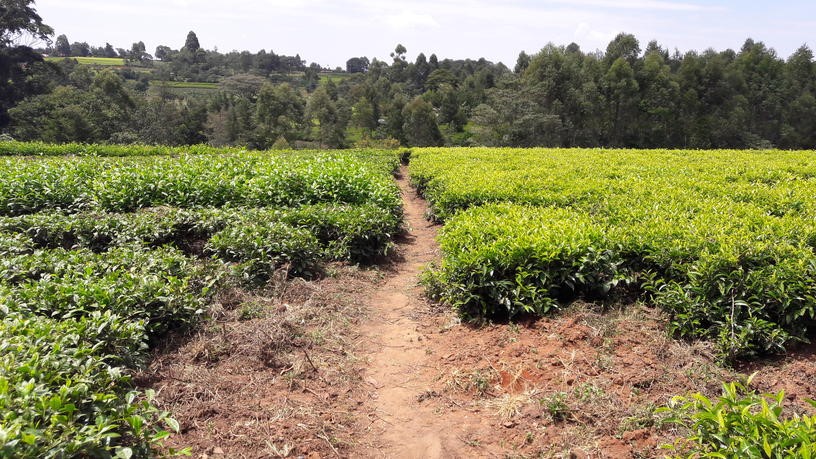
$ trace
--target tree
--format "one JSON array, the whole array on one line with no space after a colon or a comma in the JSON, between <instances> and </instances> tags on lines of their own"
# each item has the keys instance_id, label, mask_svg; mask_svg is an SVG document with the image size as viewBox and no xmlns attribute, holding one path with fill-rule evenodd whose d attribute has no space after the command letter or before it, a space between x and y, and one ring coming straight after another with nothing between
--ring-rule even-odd
<instances>
[{"instance_id":1,"label":"tree","mask_svg":"<svg viewBox=\"0 0 816 459\"><path fill-rule=\"evenodd\" d=\"M523 73L526 70L530 63L530 56L523 51L521 51L518 56L516 64L514 68L514 73L519 74Z\"/></svg>"},{"instance_id":2,"label":"tree","mask_svg":"<svg viewBox=\"0 0 816 459\"><path fill-rule=\"evenodd\" d=\"M751 137L748 141L750 147L756 146L762 148L778 143L783 107L784 61L778 58L774 50L766 47L763 42L758 42L748 39L734 60L733 65L744 85L742 93L747 98L749 114L747 130Z\"/></svg>"},{"instance_id":3,"label":"tree","mask_svg":"<svg viewBox=\"0 0 816 459\"><path fill-rule=\"evenodd\" d=\"M59 86L52 93L33 96L26 99L9 111L15 137L25 140L42 140L50 142L92 142L125 140L132 141L133 111L136 102L119 76L110 71L106 70L97 74L90 87L86 90L70 86Z\"/></svg>"},{"instance_id":4,"label":"tree","mask_svg":"<svg viewBox=\"0 0 816 459\"><path fill-rule=\"evenodd\" d=\"M307 91L311 92L317 88L320 78L321 67L316 63L311 63L308 68L304 69L304 84L306 87Z\"/></svg>"},{"instance_id":5,"label":"tree","mask_svg":"<svg viewBox=\"0 0 816 459\"><path fill-rule=\"evenodd\" d=\"M296 140L302 128L305 107L305 103L299 92L295 90L288 84L273 85L267 81L260 89L255 106L254 120L256 127L256 144L268 146L283 136L287 141Z\"/></svg>"},{"instance_id":6,"label":"tree","mask_svg":"<svg viewBox=\"0 0 816 459\"><path fill-rule=\"evenodd\" d=\"M0 4L0 48L6 48L19 46L22 38L27 35L35 39L50 42L49 38L54 32L51 27L43 23L42 19L32 6L33 0L3 0Z\"/></svg>"},{"instance_id":7,"label":"tree","mask_svg":"<svg viewBox=\"0 0 816 459\"><path fill-rule=\"evenodd\" d=\"M165 61L169 60L172 53L172 49L165 45L158 45L155 51L154 56L161 61Z\"/></svg>"},{"instance_id":8,"label":"tree","mask_svg":"<svg viewBox=\"0 0 816 459\"><path fill-rule=\"evenodd\" d=\"M368 57L354 57L349 59L346 63L346 71L349 73L366 73L370 64Z\"/></svg>"},{"instance_id":9,"label":"tree","mask_svg":"<svg viewBox=\"0 0 816 459\"><path fill-rule=\"evenodd\" d=\"M443 144L443 137L436 122L436 118L432 106L421 98L417 97L407 104L403 110L403 131L408 144L412 146L438 146Z\"/></svg>"},{"instance_id":10,"label":"tree","mask_svg":"<svg viewBox=\"0 0 816 459\"><path fill-rule=\"evenodd\" d=\"M255 100L261 89L268 80L255 74L241 73L222 79L219 85L220 89L228 93L237 95L250 100Z\"/></svg>"},{"instance_id":11,"label":"tree","mask_svg":"<svg viewBox=\"0 0 816 459\"><path fill-rule=\"evenodd\" d=\"M680 92L678 83L672 77L670 68L665 61L666 55L658 47L648 51L644 59L642 68L638 75L640 94L640 105L641 119L639 132L641 138L637 145L651 148L676 145L678 142L673 134L675 129L677 113L679 108L677 104Z\"/></svg>"},{"instance_id":12,"label":"tree","mask_svg":"<svg viewBox=\"0 0 816 459\"><path fill-rule=\"evenodd\" d=\"M481 145L496 146L530 147L535 146L558 146L561 142L562 123L558 115L547 112L542 104L536 102L543 98L542 88L531 87L518 90L510 89L493 89L489 91L487 103L476 107L471 118L474 141Z\"/></svg>"},{"instance_id":13,"label":"tree","mask_svg":"<svg viewBox=\"0 0 816 459\"><path fill-rule=\"evenodd\" d=\"M331 99L327 91L325 86L319 86L312 94L309 100L306 111L307 115L307 119L317 123L317 134L316 139L322 146L333 148L341 147L344 143L344 135L345 127L340 121L337 108L335 104Z\"/></svg>"},{"instance_id":14,"label":"tree","mask_svg":"<svg viewBox=\"0 0 816 459\"><path fill-rule=\"evenodd\" d=\"M42 63L42 56L30 47L22 44L24 37L50 42L50 37L53 33L53 29L42 22L41 18L31 4L33 0L3 0L0 4L0 83L0 129L6 128L9 120L7 111L26 96L34 93L31 82L37 63Z\"/></svg>"},{"instance_id":15,"label":"tree","mask_svg":"<svg viewBox=\"0 0 816 459\"><path fill-rule=\"evenodd\" d=\"M187 51L193 55L200 49L200 45L197 36L194 31L190 31L187 36L185 42L183 49Z\"/></svg>"},{"instance_id":16,"label":"tree","mask_svg":"<svg viewBox=\"0 0 816 459\"><path fill-rule=\"evenodd\" d=\"M146 47L144 42L140 41L133 44L128 54L128 59L135 62L142 62L151 58L151 57L146 51Z\"/></svg>"},{"instance_id":17,"label":"tree","mask_svg":"<svg viewBox=\"0 0 816 459\"><path fill-rule=\"evenodd\" d=\"M56 38L54 46L54 51L57 56L63 57L67 57L71 55L71 46L68 40L66 35L62 34Z\"/></svg>"},{"instance_id":18,"label":"tree","mask_svg":"<svg viewBox=\"0 0 816 459\"><path fill-rule=\"evenodd\" d=\"M81 57L88 57L91 53L89 44L86 42L75 42L70 45L70 56Z\"/></svg>"},{"instance_id":19,"label":"tree","mask_svg":"<svg viewBox=\"0 0 816 459\"><path fill-rule=\"evenodd\" d=\"M399 60L405 62L405 54L407 53L407 49L401 44L398 44L395 48L395 49L390 55L395 61Z\"/></svg>"},{"instance_id":20,"label":"tree","mask_svg":"<svg viewBox=\"0 0 816 459\"><path fill-rule=\"evenodd\" d=\"M636 111L637 104L636 97L638 93L639 86L634 77L634 72L628 61L623 57L618 57L612 64L605 76L605 81L607 89L607 95L610 106L610 123L609 132L610 146L624 146L629 139L628 135L635 129Z\"/></svg>"},{"instance_id":21,"label":"tree","mask_svg":"<svg viewBox=\"0 0 816 459\"><path fill-rule=\"evenodd\" d=\"M406 81L407 74L406 69L408 65L406 59L405 54L407 51L404 45L398 44L395 49L390 55L393 60L390 70L390 77L393 82L402 82Z\"/></svg>"},{"instance_id":22,"label":"tree","mask_svg":"<svg viewBox=\"0 0 816 459\"><path fill-rule=\"evenodd\" d=\"M413 76L412 81L414 89L419 92L424 92L424 89L426 81L433 70L428 61L424 53L419 53L412 68L413 72L412 71Z\"/></svg>"},{"instance_id":23,"label":"tree","mask_svg":"<svg viewBox=\"0 0 816 459\"><path fill-rule=\"evenodd\" d=\"M378 119L376 115L375 107L366 97L362 97L352 106L351 125L366 131L372 131L376 129Z\"/></svg>"},{"instance_id":24,"label":"tree","mask_svg":"<svg viewBox=\"0 0 816 459\"><path fill-rule=\"evenodd\" d=\"M110 58L114 58L118 56L117 55L116 51L111 44L106 42L104 49L104 57Z\"/></svg>"},{"instance_id":25,"label":"tree","mask_svg":"<svg viewBox=\"0 0 816 459\"><path fill-rule=\"evenodd\" d=\"M625 59L630 66L631 67L635 66L641 50L638 40L632 34L620 33L609 43L606 50L605 59L608 65L610 65L620 58Z\"/></svg>"},{"instance_id":26,"label":"tree","mask_svg":"<svg viewBox=\"0 0 816 459\"><path fill-rule=\"evenodd\" d=\"M780 146L784 148L816 148L816 64L814 64L814 55L808 46L803 45L789 57L786 67L786 108L784 112L785 123L782 128Z\"/></svg>"}]
</instances>

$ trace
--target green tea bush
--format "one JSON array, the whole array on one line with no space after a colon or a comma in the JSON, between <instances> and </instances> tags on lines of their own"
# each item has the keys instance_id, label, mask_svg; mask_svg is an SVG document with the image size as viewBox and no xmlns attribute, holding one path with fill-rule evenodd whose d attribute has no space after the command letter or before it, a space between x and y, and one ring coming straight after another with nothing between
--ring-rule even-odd
<instances>
[{"instance_id":1,"label":"green tea bush","mask_svg":"<svg viewBox=\"0 0 816 459\"><path fill-rule=\"evenodd\" d=\"M145 209L132 213L87 212L68 214L45 212L14 217L0 217L0 251L19 253L37 248L44 249L63 248L67 250L85 248L98 252L129 244L141 244L153 247L171 244L183 249L182 245L197 241L205 243L216 233L232 226L253 225L281 222L310 231L320 242L320 259L368 262L379 256L387 255L394 244L390 241L401 229L401 209L386 209L373 204L358 205L326 203L290 208L209 208L183 209L166 207Z\"/></svg>"},{"instance_id":2,"label":"green tea bush","mask_svg":"<svg viewBox=\"0 0 816 459\"><path fill-rule=\"evenodd\" d=\"M178 423L151 403L152 394L133 390L127 369L122 366L121 356L143 351L143 330L140 323L126 320L109 312L97 311L81 318L60 320L14 313L0 313L0 430L0 457L31 458L96 457L146 457L173 430L178 431Z\"/></svg>"},{"instance_id":3,"label":"green tea bush","mask_svg":"<svg viewBox=\"0 0 816 459\"><path fill-rule=\"evenodd\" d=\"M427 276L432 292L469 315L512 315L518 311L545 312L565 297L560 278L578 287L568 290L580 295L596 296L622 285L639 289L646 299L671 313L671 329L679 336L715 340L724 359L734 359L783 350L790 342L806 340L816 324L816 199L812 191L816 185L814 152L676 151L525 149L414 149L411 158L412 181L431 203L433 217L446 222L441 239L444 256L442 266ZM568 262L555 263L547 256L564 253L564 246L576 242L575 235L603 234L582 246ZM512 203L514 211L496 203ZM556 215L554 208L568 213Z\"/></svg>"},{"instance_id":4,"label":"green tea bush","mask_svg":"<svg viewBox=\"0 0 816 459\"><path fill-rule=\"evenodd\" d=\"M172 249L145 250L138 247L122 247L100 255L86 250L69 251L63 250L42 251L0 259L0 281L8 290L0 305L8 310L60 319L78 318L96 311L108 311L135 321L142 321L148 337L155 337L174 327L192 324L202 313L217 277L205 268L195 264L181 253Z\"/></svg>"},{"instance_id":5,"label":"green tea bush","mask_svg":"<svg viewBox=\"0 0 816 459\"><path fill-rule=\"evenodd\" d=\"M228 262L239 262L238 268L242 278L254 282L268 280L278 268L287 265L290 274L309 277L315 275L318 270L317 261L319 250L319 243L313 234L306 230L295 228L285 223L274 222L251 225L247 224L229 227L215 234L208 242L205 250Z\"/></svg>"},{"instance_id":6,"label":"green tea bush","mask_svg":"<svg viewBox=\"0 0 816 459\"><path fill-rule=\"evenodd\" d=\"M235 148L217 148L204 145L197 145L177 147L142 145L116 145L86 144L78 143L52 144L40 142L0 141L0 156L98 156L103 157L108 156L115 157L138 156L158 156L188 154L210 154L228 151L239 151Z\"/></svg>"},{"instance_id":7,"label":"green tea bush","mask_svg":"<svg viewBox=\"0 0 816 459\"><path fill-rule=\"evenodd\" d=\"M512 317L521 312L542 314L555 307L557 299L572 298L580 294L589 295L605 294L619 282L626 280L626 274L621 268L621 261L604 234L603 227L594 224L589 217L568 209L497 204L477 207L458 214L445 225L439 238L441 247L446 256L439 270L430 276L429 283L436 286L436 295L454 305L466 317Z\"/></svg>"},{"instance_id":8,"label":"green tea bush","mask_svg":"<svg viewBox=\"0 0 816 459\"><path fill-rule=\"evenodd\" d=\"M673 457L705 458L812 458L816 453L816 418L806 415L784 415L784 392L761 395L749 390L746 385L734 382L724 384L722 394L718 399L712 400L699 393L688 396L674 397L668 407L658 410L669 415L667 422L676 425L689 434L668 447L674 452ZM816 408L816 402L809 402Z\"/></svg>"},{"instance_id":9,"label":"green tea bush","mask_svg":"<svg viewBox=\"0 0 816 459\"><path fill-rule=\"evenodd\" d=\"M398 191L389 174L383 172L397 161L396 153L385 156L373 154L366 156L359 152L311 154L243 153L220 155L185 155L177 157L160 156L125 158L39 158L22 160L15 158L0 159L0 215L14 216L33 213L43 210L55 210L73 213L85 210L98 210L112 212L128 212L147 207L170 206L187 208L236 206L257 207L296 207L301 205L323 203L374 204L400 215L401 204Z\"/></svg>"},{"instance_id":10,"label":"green tea bush","mask_svg":"<svg viewBox=\"0 0 816 459\"><path fill-rule=\"evenodd\" d=\"M0 438L0 457L51 458L80 457L155 457L161 442L179 425L152 403L152 393L134 390L130 374L145 363L149 348L170 330L194 326L227 273L232 272L253 285L263 283L278 269L286 268L291 275L312 276L320 272L322 260L369 261L391 250L391 237L401 229L402 209L398 190L391 177L399 165L400 153L371 151L250 153L233 150L219 153L208 147L177 149L161 147L74 145L62 146L0 142L0 157Z\"/></svg>"}]
</instances>

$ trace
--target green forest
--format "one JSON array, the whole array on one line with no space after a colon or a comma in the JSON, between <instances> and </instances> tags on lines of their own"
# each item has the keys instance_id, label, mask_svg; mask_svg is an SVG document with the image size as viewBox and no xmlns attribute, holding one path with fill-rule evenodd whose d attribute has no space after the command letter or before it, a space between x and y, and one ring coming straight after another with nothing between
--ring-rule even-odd
<instances>
[{"instance_id":1,"label":"green forest","mask_svg":"<svg viewBox=\"0 0 816 459\"><path fill-rule=\"evenodd\" d=\"M420 52L412 63L404 46L396 45L389 62L361 57L349 57L345 68L328 69L297 56L279 55L270 50L221 52L202 48L194 31L179 31L179 48L161 44L150 55L141 41L126 49L72 42L64 35L57 35L37 13L31 1L19 0L0 5L0 79L6 82L0 90L0 134L18 140L184 145L205 143L215 146L240 146L253 149L280 148L330 148L384 146L460 146L686 148L814 148L816 144L816 66L811 49L804 45L786 59L761 42L748 38L740 50L672 52L653 40L643 46L636 36L620 32L603 51L586 51L573 43L566 45L547 43L536 54L519 53L513 68L481 58L454 60ZM37 50L26 45L22 38L33 36L45 45Z\"/></svg>"}]
</instances>

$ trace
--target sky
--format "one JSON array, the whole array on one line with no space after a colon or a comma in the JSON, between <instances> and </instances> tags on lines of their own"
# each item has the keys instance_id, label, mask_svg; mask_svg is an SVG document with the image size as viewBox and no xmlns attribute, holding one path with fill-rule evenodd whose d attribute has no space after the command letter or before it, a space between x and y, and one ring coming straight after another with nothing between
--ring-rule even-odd
<instances>
[{"instance_id":1,"label":"sky","mask_svg":"<svg viewBox=\"0 0 816 459\"><path fill-rule=\"evenodd\" d=\"M406 46L408 59L413 60L418 53L435 54L441 59L483 58L513 67L520 51L534 54L549 42L559 45L579 44L584 51L604 50L611 39L621 32L635 34L643 48L653 39L669 50L739 49L747 38L763 42L785 59L804 43L816 50L816 0L747 1L649 0L411 0L395 2L383 0L76 0L35 0L35 7L46 23L73 42L77 41L99 46L109 42L115 47L129 49L134 42L143 41L151 54L159 44L177 49L183 46L188 31L195 31L202 47L221 51L266 49L285 55L299 54L307 63L316 62L326 67L344 67L347 58L363 56L390 61L389 55L398 43Z\"/></svg>"}]
</instances>

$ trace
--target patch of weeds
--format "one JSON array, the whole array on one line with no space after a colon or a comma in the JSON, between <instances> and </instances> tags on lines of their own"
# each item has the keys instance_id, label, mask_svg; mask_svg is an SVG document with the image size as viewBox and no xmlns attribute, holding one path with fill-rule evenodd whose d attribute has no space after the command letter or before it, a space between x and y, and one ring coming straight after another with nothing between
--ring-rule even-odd
<instances>
[{"instance_id":1,"label":"patch of weeds","mask_svg":"<svg viewBox=\"0 0 816 459\"><path fill-rule=\"evenodd\" d=\"M535 434L534 432L528 431L525 436L525 443L527 444L531 444L534 442L535 438Z\"/></svg>"},{"instance_id":2,"label":"patch of weeds","mask_svg":"<svg viewBox=\"0 0 816 459\"><path fill-rule=\"evenodd\" d=\"M489 391L491 379L489 375L484 374L478 370L470 375L470 383L472 387L475 391L478 396L484 396L485 393Z\"/></svg>"},{"instance_id":3,"label":"patch of weeds","mask_svg":"<svg viewBox=\"0 0 816 459\"><path fill-rule=\"evenodd\" d=\"M321 330L311 330L306 334L307 338L311 341L313 345L318 346L323 346L326 342L326 338L325 333Z\"/></svg>"},{"instance_id":4,"label":"patch of weeds","mask_svg":"<svg viewBox=\"0 0 816 459\"><path fill-rule=\"evenodd\" d=\"M604 371L608 371L613 368L614 364L614 360L612 356L606 353L602 352L598 352L595 357L594 366L599 370Z\"/></svg>"},{"instance_id":5,"label":"patch of weeds","mask_svg":"<svg viewBox=\"0 0 816 459\"><path fill-rule=\"evenodd\" d=\"M481 447L481 443L478 439L474 438L464 438L466 439L462 439L463 443L467 446L475 448Z\"/></svg>"},{"instance_id":6,"label":"patch of weeds","mask_svg":"<svg viewBox=\"0 0 816 459\"><path fill-rule=\"evenodd\" d=\"M237 311L237 319L241 321L251 320L253 319L260 318L264 316L265 309L263 305L259 303L250 301L241 304Z\"/></svg>"},{"instance_id":7,"label":"patch of weeds","mask_svg":"<svg viewBox=\"0 0 816 459\"><path fill-rule=\"evenodd\" d=\"M573 389L573 394L580 402L586 403L602 398L606 395L603 389L588 382L586 382L579 385Z\"/></svg>"},{"instance_id":8,"label":"patch of weeds","mask_svg":"<svg viewBox=\"0 0 816 459\"><path fill-rule=\"evenodd\" d=\"M571 409L568 403L568 394L565 392L556 392L539 400L540 405L545 409L555 422L565 421L571 416Z\"/></svg>"},{"instance_id":9,"label":"patch of weeds","mask_svg":"<svg viewBox=\"0 0 816 459\"><path fill-rule=\"evenodd\" d=\"M638 407L635 408L631 415L624 417L619 424L618 430L621 433L627 432L658 426L662 423L662 418L659 417L656 412L657 407L652 403L648 403L647 405Z\"/></svg>"}]
</instances>

